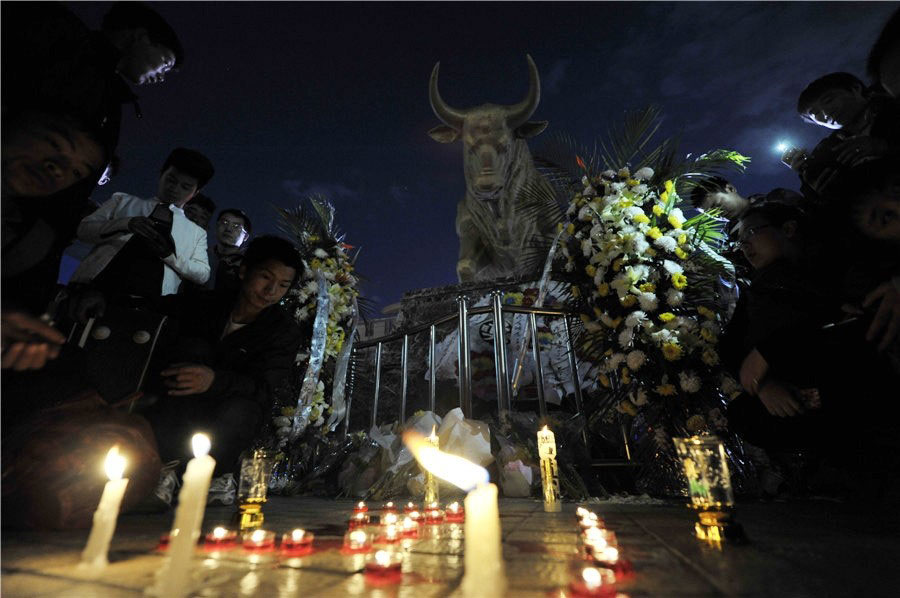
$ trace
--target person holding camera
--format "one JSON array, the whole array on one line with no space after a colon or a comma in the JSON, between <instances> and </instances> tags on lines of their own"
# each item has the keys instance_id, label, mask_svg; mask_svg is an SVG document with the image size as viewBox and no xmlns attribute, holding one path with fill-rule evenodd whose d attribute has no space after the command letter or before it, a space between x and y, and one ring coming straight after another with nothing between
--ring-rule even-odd
<instances>
[{"instance_id":1,"label":"person holding camera","mask_svg":"<svg viewBox=\"0 0 900 598\"><path fill-rule=\"evenodd\" d=\"M75 284L88 284L111 300L148 299L176 293L183 279L201 285L208 280L210 273L207 251L207 232L186 217L183 208L213 176L214 168L207 157L197 151L177 147L164 162L159 179L157 196L149 200L125 193L116 193L94 212L82 220L77 231L78 239L95 245L73 274L71 282Z\"/></svg>"}]
</instances>

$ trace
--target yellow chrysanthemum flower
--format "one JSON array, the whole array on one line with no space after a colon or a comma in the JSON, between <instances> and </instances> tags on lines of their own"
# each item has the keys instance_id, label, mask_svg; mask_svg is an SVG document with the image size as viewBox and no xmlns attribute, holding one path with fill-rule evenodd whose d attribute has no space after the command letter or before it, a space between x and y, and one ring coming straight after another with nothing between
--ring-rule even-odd
<instances>
[{"instance_id":1,"label":"yellow chrysanthemum flower","mask_svg":"<svg viewBox=\"0 0 900 598\"><path fill-rule=\"evenodd\" d=\"M639 286L639 290L643 292L647 292L651 293L655 292L656 288L655 284L651 282L647 282L645 283L644 283Z\"/></svg>"},{"instance_id":2,"label":"yellow chrysanthemum flower","mask_svg":"<svg viewBox=\"0 0 900 598\"><path fill-rule=\"evenodd\" d=\"M630 187L638 186L639 182L639 181L630 178L626 180L626 184Z\"/></svg>"},{"instance_id":3,"label":"yellow chrysanthemum flower","mask_svg":"<svg viewBox=\"0 0 900 598\"><path fill-rule=\"evenodd\" d=\"M610 289L609 284L605 282L604 282L599 285L597 290L599 295L602 297L606 297L609 293Z\"/></svg>"},{"instance_id":4,"label":"yellow chrysanthemum flower","mask_svg":"<svg viewBox=\"0 0 900 598\"><path fill-rule=\"evenodd\" d=\"M688 255L682 248L678 247L675 250L675 255L681 259L687 259Z\"/></svg>"},{"instance_id":5,"label":"yellow chrysanthemum flower","mask_svg":"<svg viewBox=\"0 0 900 598\"><path fill-rule=\"evenodd\" d=\"M621 300L621 305L626 308L634 306L637 302L637 298L633 295L630 294Z\"/></svg>"},{"instance_id":6,"label":"yellow chrysanthemum flower","mask_svg":"<svg viewBox=\"0 0 900 598\"><path fill-rule=\"evenodd\" d=\"M662 236L662 234L659 228L654 226L647 231L646 235L654 241Z\"/></svg>"},{"instance_id":7,"label":"yellow chrysanthemum flower","mask_svg":"<svg viewBox=\"0 0 900 598\"><path fill-rule=\"evenodd\" d=\"M679 359L682 354L682 350L681 346L676 343L668 342L663 344L662 349L663 354L665 358L669 361L674 361Z\"/></svg>"},{"instance_id":8,"label":"yellow chrysanthemum flower","mask_svg":"<svg viewBox=\"0 0 900 598\"><path fill-rule=\"evenodd\" d=\"M571 292L574 297L579 297L580 295L580 290L578 286L574 285L573 284L570 288Z\"/></svg>"},{"instance_id":9,"label":"yellow chrysanthemum flower","mask_svg":"<svg viewBox=\"0 0 900 598\"><path fill-rule=\"evenodd\" d=\"M621 258L617 258L617 259L613 261L612 266L613 270L616 272L620 271L622 267L623 263L623 259Z\"/></svg>"},{"instance_id":10,"label":"yellow chrysanthemum flower","mask_svg":"<svg viewBox=\"0 0 900 598\"><path fill-rule=\"evenodd\" d=\"M715 313L707 307L701 305L697 307L697 312L702 316L706 317L707 319L714 320L716 317Z\"/></svg>"},{"instance_id":11,"label":"yellow chrysanthemum flower","mask_svg":"<svg viewBox=\"0 0 900 598\"><path fill-rule=\"evenodd\" d=\"M680 246L681 245L685 244L687 241L687 234L683 233L677 237L677 242Z\"/></svg>"},{"instance_id":12,"label":"yellow chrysanthemum flower","mask_svg":"<svg viewBox=\"0 0 900 598\"><path fill-rule=\"evenodd\" d=\"M575 226L574 223L568 223L566 230L567 230L568 234L574 234L575 230Z\"/></svg>"},{"instance_id":13,"label":"yellow chrysanthemum flower","mask_svg":"<svg viewBox=\"0 0 900 598\"><path fill-rule=\"evenodd\" d=\"M641 214L636 215L633 220L637 223L643 224L647 224L651 221L650 220L645 214L641 213Z\"/></svg>"},{"instance_id":14,"label":"yellow chrysanthemum flower","mask_svg":"<svg viewBox=\"0 0 900 598\"><path fill-rule=\"evenodd\" d=\"M711 349L707 349L702 352L701 358L705 364L712 367L719 363L719 358L716 352Z\"/></svg>"},{"instance_id":15,"label":"yellow chrysanthemum flower","mask_svg":"<svg viewBox=\"0 0 900 598\"><path fill-rule=\"evenodd\" d=\"M563 223L559 222L557 226L557 232L561 232L562 231L564 226Z\"/></svg>"},{"instance_id":16,"label":"yellow chrysanthemum flower","mask_svg":"<svg viewBox=\"0 0 900 598\"><path fill-rule=\"evenodd\" d=\"M645 252L649 257L654 257L658 254L656 250L652 248L648 248Z\"/></svg>"},{"instance_id":17,"label":"yellow chrysanthemum flower","mask_svg":"<svg viewBox=\"0 0 900 598\"><path fill-rule=\"evenodd\" d=\"M634 416L638 415L638 408L630 401L626 399L620 402L618 406L618 410L629 415Z\"/></svg>"},{"instance_id":18,"label":"yellow chrysanthemum flower","mask_svg":"<svg viewBox=\"0 0 900 598\"><path fill-rule=\"evenodd\" d=\"M589 264L585 267L585 271L588 276L592 278L595 276L597 270L595 266Z\"/></svg>"},{"instance_id":19,"label":"yellow chrysanthemum flower","mask_svg":"<svg viewBox=\"0 0 900 598\"><path fill-rule=\"evenodd\" d=\"M672 193L674 189L674 184L672 180L666 180L664 184L666 194L667 193Z\"/></svg>"},{"instance_id":20,"label":"yellow chrysanthemum flower","mask_svg":"<svg viewBox=\"0 0 900 598\"><path fill-rule=\"evenodd\" d=\"M664 312L658 315L660 321L664 322L668 322L674 319L675 315L670 312Z\"/></svg>"},{"instance_id":21,"label":"yellow chrysanthemum flower","mask_svg":"<svg viewBox=\"0 0 900 598\"><path fill-rule=\"evenodd\" d=\"M706 328L700 328L700 336L708 342L713 343L717 341L717 336L713 332Z\"/></svg>"},{"instance_id":22,"label":"yellow chrysanthemum flower","mask_svg":"<svg viewBox=\"0 0 900 598\"><path fill-rule=\"evenodd\" d=\"M604 374L599 374L598 379L603 386L607 388L611 387L610 386L610 381L608 377Z\"/></svg>"},{"instance_id":23,"label":"yellow chrysanthemum flower","mask_svg":"<svg viewBox=\"0 0 900 598\"><path fill-rule=\"evenodd\" d=\"M670 213L668 217L668 221L671 226L675 229L681 229L683 224L683 219L677 218L675 214Z\"/></svg>"},{"instance_id":24,"label":"yellow chrysanthemum flower","mask_svg":"<svg viewBox=\"0 0 900 598\"><path fill-rule=\"evenodd\" d=\"M664 212L664 206L660 204L656 204L652 207L652 211L655 216L661 216ZM662 201L666 201L667 196L667 194L665 198L661 196L660 198Z\"/></svg>"},{"instance_id":25,"label":"yellow chrysanthemum flower","mask_svg":"<svg viewBox=\"0 0 900 598\"><path fill-rule=\"evenodd\" d=\"M675 288L679 290L684 289L687 285L687 277L682 273L673 273L671 276L672 283Z\"/></svg>"},{"instance_id":26,"label":"yellow chrysanthemum flower","mask_svg":"<svg viewBox=\"0 0 900 598\"><path fill-rule=\"evenodd\" d=\"M662 385L658 385L655 389L656 393L662 396L671 396L676 394L676 387L672 384L664 384Z\"/></svg>"}]
</instances>

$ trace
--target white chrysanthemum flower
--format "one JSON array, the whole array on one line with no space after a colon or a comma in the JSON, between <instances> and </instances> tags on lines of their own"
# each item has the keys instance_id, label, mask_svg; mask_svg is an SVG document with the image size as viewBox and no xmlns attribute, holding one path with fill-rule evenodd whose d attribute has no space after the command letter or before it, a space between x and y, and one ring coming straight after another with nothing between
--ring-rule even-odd
<instances>
[{"instance_id":1,"label":"white chrysanthemum flower","mask_svg":"<svg viewBox=\"0 0 900 598\"><path fill-rule=\"evenodd\" d=\"M615 171L611 169L607 169L601 173L601 177L609 179L612 179L616 177L616 173Z\"/></svg>"},{"instance_id":2,"label":"white chrysanthemum flower","mask_svg":"<svg viewBox=\"0 0 900 598\"><path fill-rule=\"evenodd\" d=\"M619 333L618 337L618 341L620 345L623 349L626 349L632 344L634 332L632 328L626 327Z\"/></svg>"},{"instance_id":3,"label":"white chrysanthemum flower","mask_svg":"<svg viewBox=\"0 0 900 598\"><path fill-rule=\"evenodd\" d=\"M649 189L646 184L641 183L641 184L635 186L631 189L637 196L635 200L638 203L642 205L644 202L644 197Z\"/></svg>"},{"instance_id":4,"label":"white chrysanthemum flower","mask_svg":"<svg viewBox=\"0 0 900 598\"><path fill-rule=\"evenodd\" d=\"M639 254L643 254L650 246L642 234L634 237L632 242L635 253Z\"/></svg>"},{"instance_id":5,"label":"white chrysanthemum flower","mask_svg":"<svg viewBox=\"0 0 900 598\"><path fill-rule=\"evenodd\" d=\"M624 214L629 218L633 218L644 213L642 209L636 206L631 206L624 209Z\"/></svg>"},{"instance_id":6,"label":"white chrysanthemum flower","mask_svg":"<svg viewBox=\"0 0 900 598\"><path fill-rule=\"evenodd\" d=\"M633 404L637 406L643 406L649 402L649 396L645 389L640 386L636 391L632 392L630 397Z\"/></svg>"},{"instance_id":7,"label":"white chrysanthemum flower","mask_svg":"<svg viewBox=\"0 0 900 598\"><path fill-rule=\"evenodd\" d=\"M680 305L683 301L684 293L674 288L670 288L666 294L666 300L669 305L674 307Z\"/></svg>"},{"instance_id":8,"label":"white chrysanthemum flower","mask_svg":"<svg viewBox=\"0 0 900 598\"><path fill-rule=\"evenodd\" d=\"M701 386L700 378L692 371L679 372L679 384L682 389L683 390L688 393L695 393L699 391Z\"/></svg>"},{"instance_id":9,"label":"white chrysanthemum flower","mask_svg":"<svg viewBox=\"0 0 900 598\"><path fill-rule=\"evenodd\" d=\"M598 267L595 274L593 278L594 286L598 286L603 283L605 279L606 269L602 267Z\"/></svg>"},{"instance_id":10,"label":"white chrysanthemum flower","mask_svg":"<svg viewBox=\"0 0 900 598\"><path fill-rule=\"evenodd\" d=\"M647 292L643 292L638 295L638 300L640 305L643 310L648 311L655 311L658 306L658 299L654 293Z\"/></svg>"},{"instance_id":11,"label":"white chrysanthemum flower","mask_svg":"<svg viewBox=\"0 0 900 598\"><path fill-rule=\"evenodd\" d=\"M738 382L731 377L726 375L727 376L723 376L721 383L721 389L724 394L729 397L735 393L739 392L743 389Z\"/></svg>"},{"instance_id":12,"label":"white chrysanthemum flower","mask_svg":"<svg viewBox=\"0 0 900 598\"><path fill-rule=\"evenodd\" d=\"M636 310L627 316L625 320L625 325L630 328L633 328L639 325L647 319L647 315L644 311Z\"/></svg>"},{"instance_id":13,"label":"white chrysanthemum flower","mask_svg":"<svg viewBox=\"0 0 900 598\"><path fill-rule=\"evenodd\" d=\"M620 274L610 283L610 287L616 291L620 299L623 299L627 294L633 283L633 281L625 274Z\"/></svg>"},{"instance_id":14,"label":"white chrysanthemum flower","mask_svg":"<svg viewBox=\"0 0 900 598\"><path fill-rule=\"evenodd\" d=\"M317 248L314 252L314 255L319 258L322 259L329 257L327 252L321 248Z\"/></svg>"},{"instance_id":15,"label":"white chrysanthemum flower","mask_svg":"<svg viewBox=\"0 0 900 598\"><path fill-rule=\"evenodd\" d=\"M597 193L596 189L592 186L589 185L584 189L583 193L582 193L584 197L594 197L598 194Z\"/></svg>"},{"instance_id":16,"label":"white chrysanthemum flower","mask_svg":"<svg viewBox=\"0 0 900 598\"><path fill-rule=\"evenodd\" d=\"M648 181L653 177L654 173L653 169L645 166L641 168L634 173L634 179L641 181Z\"/></svg>"},{"instance_id":17,"label":"white chrysanthemum flower","mask_svg":"<svg viewBox=\"0 0 900 598\"><path fill-rule=\"evenodd\" d=\"M646 361L646 355L643 351L635 350L628 353L626 357L626 363L630 370L635 371L639 369Z\"/></svg>"},{"instance_id":18,"label":"white chrysanthemum flower","mask_svg":"<svg viewBox=\"0 0 900 598\"><path fill-rule=\"evenodd\" d=\"M308 282L303 286L303 291L310 294L314 294L318 292L318 284L315 280Z\"/></svg>"},{"instance_id":19,"label":"white chrysanthemum flower","mask_svg":"<svg viewBox=\"0 0 900 598\"><path fill-rule=\"evenodd\" d=\"M671 223L672 220L676 220L682 224L685 220L682 210L676 207L670 210L668 217Z\"/></svg>"},{"instance_id":20,"label":"white chrysanthemum flower","mask_svg":"<svg viewBox=\"0 0 900 598\"><path fill-rule=\"evenodd\" d=\"M663 263L664 269L670 274L678 274L683 273L683 267L677 263L671 260L666 259Z\"/></svg>"},{"instance_id":21,"label":"white chrysanthemum flower","mask_svg":"<svg viewBox=\"0 0 900 598\"><path fill-rule=\"evenodd\" d=\"M581 243L581 247L582 253L584 257L590 257L593 250L592 243L590 239L584 239Z\"/></svg>"},{"instance_id":22,"label":"white chrysanthemum flower","mask_svg":"<svg viewBox=\"0 0 900 598\"><path fill-rule=\"evenodd\" d=\"M324 277L326 281L332 281L335 279L335 275L334 271L330 270L324 270L323 273L323 277Z\"/></svg>"},{"instance_id":23,"label":"white chrysanthemum flower","mask_svg":"<svg viewBox=\"0 0 900 598\"><path fill-rule=\"evenodd\" d=\"M626 188L626 183L622 182L614 182L610 184L610 187L613 192L618 193L622 191Z\"/></svg>"},{"instance_id":24,"label":"white chrysanthemum flower","mask_svg":"<svg viewBox=\"0 0 900 598\"><path fill-rule=\"evenodd\" d=\"M669 236L663 235L658 238L654 241L654 245L666 251L673 252L677 247L677 240Z\"/></svg>"}]
</instances>

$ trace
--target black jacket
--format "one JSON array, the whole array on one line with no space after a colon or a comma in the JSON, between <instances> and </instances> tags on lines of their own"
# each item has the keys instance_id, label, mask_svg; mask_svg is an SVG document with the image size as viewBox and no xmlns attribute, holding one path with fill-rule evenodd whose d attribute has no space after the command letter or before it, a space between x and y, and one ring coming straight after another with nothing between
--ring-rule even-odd
<instances>
[{"instance_id":1,"label":"black jacket","mask_svg":"<svg viewBox=\"0 0 900 598\"><path fill-rule=\"evenodd\" d=\"M277 304L262 311L255 321L223 337L221 337L237 298L236 294L217 291L205 291L183 295L168 295L160 299L160 310L176 320L179 340L201 340L211 348L211 354L207 364L215 371L215 379L209 390L198 397L208 397L224 401L238 398L254 401L266 410L271 406L275 389L287 380L300 347L309 341L297 323Z\"/></svg>"}]
</instances>

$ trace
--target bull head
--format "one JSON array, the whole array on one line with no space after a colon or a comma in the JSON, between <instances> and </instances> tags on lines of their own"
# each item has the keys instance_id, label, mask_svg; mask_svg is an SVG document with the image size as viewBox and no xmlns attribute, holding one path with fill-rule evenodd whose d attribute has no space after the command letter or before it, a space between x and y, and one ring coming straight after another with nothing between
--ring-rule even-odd
<instances>
[{"instance_id":1,"label":"bull head","mask_svg":"<svg viewBox=\"0 0 900 598\"><path fill-rule=\"evenodd\" d=\"M438 87L439 62L435 64L430 80L429 95L433 111L444 124L431 129L428 134L439 143L451 143L461 136L464 144L464 165L467 187L475 196L486 199L496 197L502 190L509 177L510 167L516 159L518 144L524 144L523 140L538 135L547 127L547 121L528 121L540 101L540 83L538 71L530 55L526 55L530 80L528 93L522 101L512 105L499 105L487 104L473 108L461 109L450 106L441 98Z\"/></svg>"}]
</instances>

